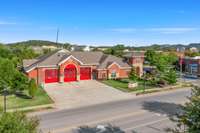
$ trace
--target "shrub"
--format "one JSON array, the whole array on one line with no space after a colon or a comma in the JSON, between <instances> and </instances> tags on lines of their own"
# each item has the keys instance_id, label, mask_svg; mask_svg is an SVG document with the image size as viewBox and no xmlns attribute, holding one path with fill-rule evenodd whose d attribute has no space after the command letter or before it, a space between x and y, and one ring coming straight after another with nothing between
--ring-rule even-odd
<instances>
[{"instance_id":1,"label":"shrub","mask_svg":"<svg viewBox=\"0 0 200 133\"><path fill-rule=\"evenodd\" d=\"M29 82L29 86L28 90L29 88L28 92L31 98L35 98L34 97L37 91L37 87L36 83L34 79L31 79Z\"/></svg>"},{"instance_id":2,"label":"shrub","mask_svg":"<svg viewBox=\"0 0 200 133\"><path fill-rule=\"evenodd\" d=\"M169 84L175 84L177 81L177 77L176 72L172 69L171 69L167 72L166 73L164 78L167 82L168 81Z\"/></svg>"},{"instance_id":3,"label":"shrub","mask_svg":"<svg viewBox=\"0 0 200 133\"><path fill-rule=\"evenodd\" d=\"M27 118L25 114L20 112L14 112L10 113L3 113L0 117L0 133L38 133L37 128L39 124L39 122L37 118Z\"/></svg>"},{"instance_id":4,"label":"shrub","mask_svg":"<svg viewBox=\"0 0 200 133\"><path fill-rule=\"evenodd\" d=\"M120 79L120 82L127 83L131 82L130 81L129 79Z\"/></svg>"},{"instance_id":5,"label":"shrub","mask_svg":"<svg viewBox=\"0 0 200 133\"><path fill-rule=\"evenodd\" d=\"M129 75L129 79L134 80L132 81L136 81L138 78L138 77L135 71L135 70L134 66L131 70L130 74Z\"/></svg>"}]
</instances>

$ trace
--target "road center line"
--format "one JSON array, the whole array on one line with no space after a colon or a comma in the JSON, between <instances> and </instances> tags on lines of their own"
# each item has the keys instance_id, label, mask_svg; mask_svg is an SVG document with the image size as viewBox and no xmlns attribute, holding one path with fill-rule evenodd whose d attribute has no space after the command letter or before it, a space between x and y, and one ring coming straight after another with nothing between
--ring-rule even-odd
<instances>
[{"instance_id":1,"label":"road center line","mask_svg":"<svg viewBox=\"0 0 200 133\"><path fill-rule=\"evenodd\" d=\"M143 127L157 123L162 121L169 120L169 118L165 118L155 121L150 122L138 125L133 127L123 129L126 131L131 130L138 128Z\"/></svg>"},{"instance_id":2,"label":"road center line","mask_svg":"<svg viewBox=\"0 0 200 133\"><path fill-rule=\"evenodd\" d=\"M144 110L140 110L140 111L128 113L116 116L108 117L107 117L103 119L90 122L84 123L84 125L91 125L100 123L108 121L112 121L113 120L122 118L130 116L133 116L145 113L146 112L148 112ZM83 126L83 124L78 124L76 125L68 126L67 128L67 126L63 128L53 129L51 129L51 132L56 133L67 131L69 131L76 128L80 126ZM46 130L44 131L48 131L50 130Z\"/></svg>"}]
</instances>

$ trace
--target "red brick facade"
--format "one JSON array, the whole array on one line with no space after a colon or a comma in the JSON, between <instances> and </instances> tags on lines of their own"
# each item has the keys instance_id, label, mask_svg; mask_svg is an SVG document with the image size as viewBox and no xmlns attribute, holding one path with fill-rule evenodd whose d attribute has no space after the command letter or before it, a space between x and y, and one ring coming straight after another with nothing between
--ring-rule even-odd
<instances>
[{"instance_id":1,"label":"red brick facade","mask_svg":"<svg viewBox=\"0 0 200 133\"><path fill-rule=\"evenodd\" d=\"M52 66L50 65L43 66L45 65L38 66L33 68L33 69L26 71L27 76L30 78L34 78L38 84L42 83L63 82L67 82L83 80L88 80L95 79L99 80L104 79L113 79L128 78L130 72L132 67L135 67L137 72L139 76L141 76L143 72L143 67L144 57L132 57L128 58L126 62L127 62L125 66L122 60L118 65L118 63L114 61L108 62L103 67L99 67L100 64L95 63L92 65L85 64L83 63L78 59L72 56L69 56L69 57L64 60L63 60L56 65ZM123 65L120 65L120 63L123 64Z\"/></svg>"},{"instance_id":2,"label":"red brick facade","mask_svg":"<svg viewBox=\"0 0 200 133\"><path fill-rule=\"evenodd\" d=\"M116 73L116 77L114 78L128 78L129 73L131 69L132 68L120 68L120 66L114 63L110 65L107 69L103 70L101 70L95 69L98 67L94 65L90 66L82 65L76 60L72 58L70 58L65 62L59 65L59 68L40 68L36 68L28 72L27 74L29 78L34 78L37 82L38 83L45 83L45 70L56 69L58 70L58 75L59 79L58 82L64 82L64 71L66 66L70 64L73 64L76 68L76 78L78 82L80 79L80 68L82 68L86 67L91 68L91 79L108 79L112 78L111 76L112 72L114 72Z\"/></svg>"}]
</instances>

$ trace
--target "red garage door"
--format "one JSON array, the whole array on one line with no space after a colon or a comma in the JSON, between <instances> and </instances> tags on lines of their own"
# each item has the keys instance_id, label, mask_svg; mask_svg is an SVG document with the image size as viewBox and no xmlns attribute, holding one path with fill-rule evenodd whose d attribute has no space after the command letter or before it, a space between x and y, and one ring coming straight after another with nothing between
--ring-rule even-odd
<instances>
[{"instance_id":1,"label":"red garage door","mask_svg":"<svg viewBox=\"0 0 200 133\"><path fill-rule=\"evenodd\" d=\"M91 79L91 68L89 67L82 67L84 68L80 68L80 80L87 80Z\"/></svg>"},{"instance_id":2,"label":"red garage door","mask_svg":"<svg viewBox=\"0 0 200 133\"><path fill-rule=\"evenodd\" d=\"M56 69L48 69L46 70L45 71L45 83L49 83L58 82L58 70Z\"/></svg>"},{"instance_id":3,"label":"red garage door","mask_svg":"<svg viewBox=\"0 0 200 133\"><path fill-rule=\"evenodd\" d=\"M76 74L76 67L72 64L68 64L70 65L67 65L64 71L64 81L67 82L76 81L77 72Z\"/></svg>"}]
</instances>

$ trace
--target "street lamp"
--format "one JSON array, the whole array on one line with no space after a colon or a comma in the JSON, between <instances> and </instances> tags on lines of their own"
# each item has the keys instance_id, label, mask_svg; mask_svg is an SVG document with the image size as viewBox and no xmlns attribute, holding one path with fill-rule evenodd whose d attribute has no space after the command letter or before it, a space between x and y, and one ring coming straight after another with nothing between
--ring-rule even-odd
<instances>
[{"instance_id":1,"label":"street lamp","mask_svg":"<svg viewBox=\"0 0 200 133\"><path fill-rule=\"evenodd\" d=\"M144 71L143 76L144 74L143 80L144 78L144 87L143 92L145 92L146 88L146 71Z\"/></svg>"}]
</instances>

